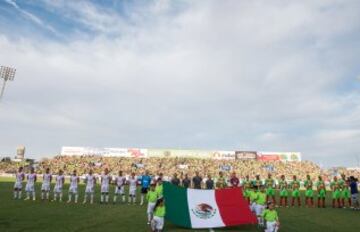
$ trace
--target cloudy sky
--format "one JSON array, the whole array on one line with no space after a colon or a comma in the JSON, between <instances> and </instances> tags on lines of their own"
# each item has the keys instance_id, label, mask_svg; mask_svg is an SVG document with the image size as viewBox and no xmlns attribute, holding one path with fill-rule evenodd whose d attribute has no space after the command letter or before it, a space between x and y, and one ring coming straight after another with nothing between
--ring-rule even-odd
<instances>
[{"instance_id":1,"label":"cloudy sky","mask_svg":"<svg viewBox=\"0 0 360 232\"><path fill-rule=\"evenodd\" d=\"M59 153L61 146L184 148L272 151L301 151L304 158L326 166L339 165L355 166L360 158L360 0L261 1L204 1L130 1L0 0L0 65L17 67L17 74L14 82L9 83L0 106L0 154L13 154L17 145L25 144L29 156L37 158Z\"/></svg>"}]
</instances>

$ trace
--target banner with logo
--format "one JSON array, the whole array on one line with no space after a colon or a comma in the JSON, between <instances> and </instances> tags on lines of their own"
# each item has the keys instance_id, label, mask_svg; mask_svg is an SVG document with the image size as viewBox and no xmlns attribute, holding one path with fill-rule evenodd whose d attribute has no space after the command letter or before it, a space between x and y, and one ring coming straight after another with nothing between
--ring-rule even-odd
<instances>
[{"instance_id":1,"label":"banner with logo","mask_svg":"<svg viewBox=\"0 0 360 232\"><path fill-rule=\"evenodd\" d=\"M235 151L215 151L214 153L213 151L212 157L213 159L224 160L234 160L235 158Z\"/></svg>"},{"instance_id":2,"label":"banner with logo","mask_svg":"<svg viewBox=\"0 0 360 232\"><path fill-rule=\"evenodd\" d=\"M148 154L148 153L147 149L131 148L104 148L82 147L62 147L61 155L66 156L70 156L91 155L97 155L107 157L125 157L142 158L146 158Z\"/></svg>"},{"instance_id":3,"label":"banner with logo","mask_svg":"<svg viewBox=\"0 0 360 232\"><path fill-rule=\"evenodd\" d=\"M180 157L181 158L204 158L202 159L212 158L212 151L202 150L188 150L170 149L148 149L148 156L151 157L170 158Z\"/></svg>"},{"instance_id":4,"label":"banner with logo","mask_svg":"<svg viewBox=\"0 0 360 232\"><path fill-rule=\"evenodd\" d=\"M257 152L253 151L236 151L235 153L236 159L243 160L247 160L256 159L257 157Z\"/></svg>"},{"instance_id":5,"label":"banner with logo","mask_svg":"<svg viewBox=\"0 0 360 232\"><path fill-rule=\"evenodd\" d=\"M200 190L183 188L173 185L168 182L163 182L166 213L165 219L176 225L189 228L197 228L195 229L225 227L246 224L253 224L257 223L256 216L251 212L247 202L244 198L241 188L233 188L210 190Z\"/></svg>"},{"instance_id":6,"label":"banner with logo","mask_svg":"<svg viewBox=\"0 0 360 232\"><path fill-rule=\"evenodd\" d=\"M258 158L256 159L263 161L275 161L279 160L285 162L301 161L301 153L297 152L258 152L257 156Z\"/></svg>"}]
</instances>

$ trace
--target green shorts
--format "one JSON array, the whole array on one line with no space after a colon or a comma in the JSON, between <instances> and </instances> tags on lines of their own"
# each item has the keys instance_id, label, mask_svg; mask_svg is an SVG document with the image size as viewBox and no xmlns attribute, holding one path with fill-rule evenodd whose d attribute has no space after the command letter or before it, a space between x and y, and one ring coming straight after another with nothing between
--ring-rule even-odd
<instances>
[{"instance_id":1,"label":"green shorts","mask_svg":"<svg viewBox=\"0 0 360 232\"><path fill-rule=\"evenodd\" d=\"M340 190L336 190L332 192L332 199L340 199L341 194Z\"/></svg>"},{"instance_id":2,"label":"green shorts","mask_svg":"<svg viewBox=\"0 0 360 232\"><path fill-rule=\"evenodd\" d=\"M300 197L300 191L297 189L292 191L292 196L293 198L297 198Z\"/></svg>"},{"instance_id":3,"label":"green shorts","mask_svg":"<svg viewBox=\"0 0 360 232\"><path fill-rule=\"evenodd\" d=\"M250 196L250 191L247 189L245 189L244 192L244 196L245 198L249 198Z\"/></svg>"},{"instance_id":4,"label":"green shorts","mask_svg":"<svg viewBox=\"0 0 360 232\"><path fill-rule=\"evenodd\" d=\"M325 198L326 196L326 191L323 189L321 189L318 193L318 198Z\"/></svg>"},{"instance_id":5,"label":"green shorts","mask_svg":"<svg viewBox=\"0 0 360 232\"><path fill-rule=\"evenodd\" d=\"M285 189L281 190L280 191L280 197L288 197L288 191Z\"/></svg>"},{"instance_id":6,"label":"green shorts","mask_svg":"<svg viewBox=\"0 0 360 232\"><path fill-rule=\"evenodd\" d=\"M272 188L267 188L266 191L266 195L269 196L275 196L275 190Z\"/></svg>"},{"instance_id":7,"label":"green shorts","mask_svg":"<svg viewBox=\"0 0 360 232\"><path fill-rule=\"evenodd\" d=\"M308 198L313 198L313 193L315 192L311 189L307 189L305 192L305 196Z\"/></svg>"},{"instance_id":8,"label":"green shorts","mask_svg":"<svg viewBox=\"0 0 360 232\"><path fill-rule=\"evenodd\" d=\"M349 199L350 197L350 191L347 189L346 189L342 191L341 194L341 198L344 199Z\"/></svg>"}]
</instances>

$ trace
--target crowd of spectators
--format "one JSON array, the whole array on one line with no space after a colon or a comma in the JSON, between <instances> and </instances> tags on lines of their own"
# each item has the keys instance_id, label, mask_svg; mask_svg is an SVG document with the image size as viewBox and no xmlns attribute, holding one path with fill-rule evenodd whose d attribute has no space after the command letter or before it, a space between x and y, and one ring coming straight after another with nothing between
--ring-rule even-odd
<instances>
[{"instance_id":1,"label":"crowd of spectators","mask_svg":"<svg viewBox=\"0 0 360 232\"><path fill-rule=\"evenodd\" d=\"M284 174L289 180L294 174L300 179L304 179L308 173L315 179L319 175L326 179L330 179L334 175L344 174L348 176L360 177L360 170L349 170L345 168L329 169L323 169L314 163L309 161L292 162L272 161L244 160L220 160L208 159L186 158L134 158L114 157L92 156L57 156L49 159L44 159L35 164L36 172L40 174L49 167L54 174L61 169L67 175L71 174L75 168L80 175L87 173L91 169L96 173L100 173L107 167L114 175L120 170L127 174L134 172L138 175L142 174L146 169L155 176L162 172L164 176L171 177L176 173L181 179L186 173L189 176L194 176L197 170L202 176L210 175L216 177L221 170L228 176L234 171L238 177L242 178L248 175L252 178L259 174L261 178L265 178L269 172L276 178ZM12 162L0 162L0 173L15 173L19 166L28 166L28 164Z\"/></svg>"}]
</instances>

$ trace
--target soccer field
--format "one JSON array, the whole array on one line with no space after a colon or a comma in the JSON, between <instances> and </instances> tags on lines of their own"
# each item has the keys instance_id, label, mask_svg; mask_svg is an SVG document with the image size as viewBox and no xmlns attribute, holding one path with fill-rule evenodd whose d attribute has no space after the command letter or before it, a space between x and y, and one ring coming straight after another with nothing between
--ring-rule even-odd
<instances>
[{"instance_id":1,"label":"soccer field","mask_svg":"<svg viewBox=\"0 0 360 232\"><path fill-rule=\"evenodd\" d=\"M0 232L11 231L100 231L104 232L109 231L140 232L151 231L146 223L146 206L119 204L100 205L99 203L83 205L71 203L71 204L55 202L40 202L40 183L37 184L37 201L12 200L12 194L13 182L4 178L0 180ZM290 232L305 232L356 231L360 229L360 212L347 209L333 209L329 207L325 209L309 208L301 207L303 208L282 208L278 209L281 222L281 231ZM214 231L260 231L256 226L252 225L223 229L217 229ZM167 223L165 227L165 231L183 232L188 231L208 231L206 230L189 230ZM79 189L80 191L79 201L81 202L83 198L84 187L82 184ZM67 200L67 193L64 192L63 202ZM99 185L95 191L99 193ZM96 201L99 202L99 196L97 195ZM68 185L64 187L67 189Z\"/></svg>"}]
</instances>

